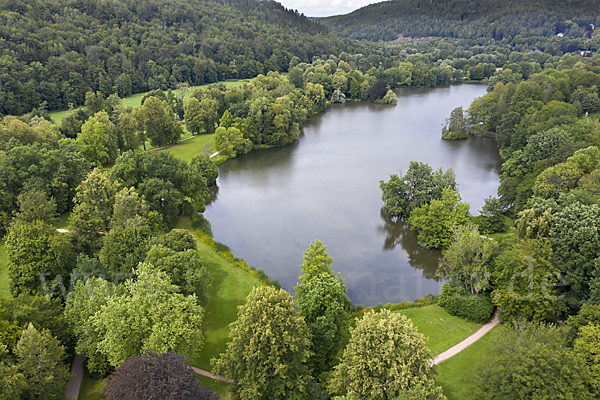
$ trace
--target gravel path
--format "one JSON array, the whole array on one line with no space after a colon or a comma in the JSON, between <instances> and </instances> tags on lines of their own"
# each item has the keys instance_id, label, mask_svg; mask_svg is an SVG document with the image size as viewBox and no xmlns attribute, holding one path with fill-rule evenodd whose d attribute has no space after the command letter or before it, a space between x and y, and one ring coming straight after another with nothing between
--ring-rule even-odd
<instances>
[{"instance_id":1,"label":"gravel path","mask_svg":"<svg viewBox=\"0 0 600 400\"><path fill-rule=\"evenodd\" d=\"M233 379L224 377L219 375L215 375L210 372L194 367L192 367L195 373L199 374L200 375L215 379L221 381L230 383L234 383L235 382Z\"/></svg>"},{"instance_id":2,"label":"gravel path","mask_svg":"<svg viewBox=\"0 0 600 400\"><path fill-rule=\"evenodd\" d=\"M498 313L496 312L492 318L488 323L484 325L476 332L461 342L444 352L434 357L431 362L431 366L432 365L438 364L453 356L457 354L478 340L482 337L499 323Z\"/></svg>"},{"instance_id":3,"label":"gravel path","mask_svg":"<svg viewBox=\"0 0 600 400\"><path fill-rule=\"evenodd\" d=\"M77 400L79 393L84 373L83 368L83 363L86 357L82 355L76 355L73 362L71 372L72 375L65 389L65 397L70 400Z\"/></svg>"}]
</instances>

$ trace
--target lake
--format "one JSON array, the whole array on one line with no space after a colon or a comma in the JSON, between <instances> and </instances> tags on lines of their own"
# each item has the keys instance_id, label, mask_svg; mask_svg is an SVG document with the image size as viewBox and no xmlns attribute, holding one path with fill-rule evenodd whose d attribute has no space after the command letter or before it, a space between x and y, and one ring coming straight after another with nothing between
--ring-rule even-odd
<instances>
[{"instance_id":1,"label":"lake","mask_svg":"<svg viewBox=\"0 0 600 400\"><path fill-rule=\"evenodd\" d=\"M477 215L487 196L496 196L501 162L495 140L490 138L471 138L461 141L442 141L441 135L442 124L454 107L461 106L466 109L475 98L486 93L484 84L463 84L446 87L405 89L396 90L399 103L395 106L356 102L330 105L326 111L308 120L299 140L282 148L257 150L226 162L219 167L219 179L204 216L211 222L215 240L228 245L233 253L280 282L283 288L291 292L298 281L304 251L316 238L329 246L327 250L333 259L332 270L344 277L350 299L356 304L371 306L381 303L410 301L429 293L438 293L443 282L434 276L441 253L418 247L416 236L403 221L393 221L383 213L379 180L388 180L391 173L404 174L411 160L427 163L435 168L454 169L462 200L470 203L472 215Z\"/></svg>"}]
</instances>

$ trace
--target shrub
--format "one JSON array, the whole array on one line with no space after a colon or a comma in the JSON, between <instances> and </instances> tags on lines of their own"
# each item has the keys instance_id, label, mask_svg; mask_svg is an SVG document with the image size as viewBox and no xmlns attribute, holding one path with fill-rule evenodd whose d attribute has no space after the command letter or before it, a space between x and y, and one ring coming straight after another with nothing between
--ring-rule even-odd
<instances>
[{"instance_id":1,"label":"shrub","mask_svg":"<svg viewBox=\"0 0 600 400\"><path fill-rule=\"evenodd\" d=\"M495 309L489 296L480 294L470 294L463 287L458 287L452 282L447 282L442 287L439 297L438 304L445 309L450 315L457 316L466 320L478 323L484 323L488 322Z\"/></svg>"}]
</instances>

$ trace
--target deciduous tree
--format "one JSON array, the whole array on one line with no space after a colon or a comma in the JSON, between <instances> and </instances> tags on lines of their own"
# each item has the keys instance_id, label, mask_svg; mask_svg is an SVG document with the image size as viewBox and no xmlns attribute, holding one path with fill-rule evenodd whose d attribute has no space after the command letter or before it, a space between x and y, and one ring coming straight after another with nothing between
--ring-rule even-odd
<instances>
[{"instance_id":1,"label":"deciduous tree","mask_svg":"<svg viewBox=\"0 0 600 400\"><path fill-rule=\"evenodd\" d=\"M30 324L23 332L21 338L14 351L19 369L27 381L27 386L25 390L28 398L48 399L48 400L64 398L64 388L70 377L70 373L68 367L64 362L66 357L65 349L57 339L53 338L49 332L44 330L40 332L35 329L32 324Z\"/></svg>"},{"instance_id":2,"label":"deciduous tree","mask_svg":"<svg viewBox=\"0 0 600 400\"><path fill-rule=\"evenodd\" d=\"M438 270L439 274L445 277L450 278L462 283L467 291L476 294L488 289L491 275L491 270L488 263L498 248L497 242L481 236L476 225L467 222L467 225L456 228L454 232L454 241L443 253L444 257L440 263Z\"/></svg>"},{"instance_id":3,"label":"deciduous tree","mask_svg":"<svg viewBox=\"0 0 600 400\"><path fill-rule=\"evenodd\" d=\"M431 202L413 210L409 220L412 229L416 230L419 240L419 244L427 248L441 248L448 247L452 242L452 233L454 229L466 223L469 215L469 207L468 203L463 203L459 194L447 185L443 190L440 200L431 200Z\"/></svg>"},{"instance_id":4,"label":"deciduous tree","mask_svg":"<svg viewBox=\"0 0 600 400\"><path fill-rule=\"evenodd\" d=\"M170 352L158 354L151 350L147 350L142 355L130 357L111 375L103 392L106 396L107 400L144 399L156 398L172 400L217 400L221 397L208 388L202 388L194 372L183 355Z\"/></svg>"},{"instance_id":5,"label":"deciduous tree","mask_svg":"<svg viewBox=\"0 0 600 400\"><path fill-rule=\"evenodd\" d=\"M211 361L213 372L233 378L235 382L232 389L236 396L242 398L282 400L292 398L307 398L306 389L310 377L305 363L310 355L310 333L303 318L297 314L292 297L283 290L268 286L255 288L248 296L246 304L239 306L238 319L230 325L230 341L226 352L218 358Z\"/></svg>"},{"instance_id":6,"label":"deciduous tree","mask_svg":"<svg viewBox=\"0 0 600 400\"><path fill-rule=\"evenodd\" d=\"M430 399L445 399L441 389L435 386L432 370L430 366L431 353L426 346L426 338L413 325L407 317L399 314L393 314L387 309L378 313L372 312L366 313L362 319L357 321L356 328L352 329L350 340L346 348L341 362L335 368L329 391L334 394L356 393L359 399L381 400L396 398L405 391L420 385L425 386L430 393Z\"/></svg>"}]
</instances>

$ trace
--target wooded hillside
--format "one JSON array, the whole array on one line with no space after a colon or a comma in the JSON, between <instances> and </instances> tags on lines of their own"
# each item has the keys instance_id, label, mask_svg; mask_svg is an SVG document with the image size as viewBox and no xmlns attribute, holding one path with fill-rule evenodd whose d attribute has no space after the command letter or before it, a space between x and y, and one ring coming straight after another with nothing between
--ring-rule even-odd
<instances>
[{"instance_id":1,"label":"wooded hillside","mask_svg":"<svg viewBox=\"0 0 600 400\"><path fill-rule=\"evenodd\" d=\"M483 0L394 0L369 5L349 14L321 19L321 23L329 27L331 31L353 39L382 40L389 41L397 39L399 35L415 37L425 37L429 36L442 37L467 38L484 37L499 40L506 39L511 40L517 36L550 36L560 32L569 37L581 37L589 24L597 24L596 17L599 13L599 2L588 0L577 0L565 1L555 0L521 1L513 0L505 1ZM557 27L556 22L563 25Z\"/></svg>"},{"instance_id":2,"label":"wooded hillside","mask_svg":"<svg viewBox=\"0 0 600 400\"><path fill-rule=\"evenodd\" d=\"M314 55L335 54L348 50L348 41L327 33L327 28L273 1L243 0L144 0L138 1L42 0L6 1L0 2L0 115L21 115L45 101L49 110L83 104L87 90L100 90L105 96L116 91L122 98L132 93L156 89L174 89L178 83L203 84L233 78L250 78L271 71L287 71L291 59L295 56L301 61L310 61Z\"/></svg>"}]
</instances>

